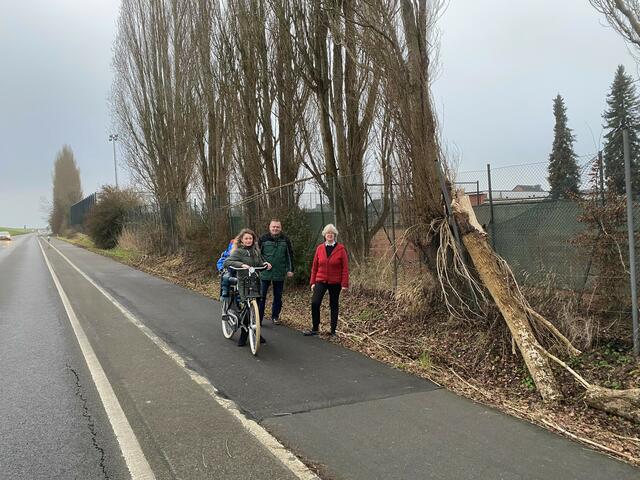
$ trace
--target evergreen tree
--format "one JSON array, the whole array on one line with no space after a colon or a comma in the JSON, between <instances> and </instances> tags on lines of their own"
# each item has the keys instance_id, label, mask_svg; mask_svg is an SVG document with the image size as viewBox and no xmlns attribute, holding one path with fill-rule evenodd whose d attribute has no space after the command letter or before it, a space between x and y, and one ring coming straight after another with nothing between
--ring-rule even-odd
<instances>
[{"instance_id":1,"label":"evergreen tree","mask_svg":"<svg viewBox=\"0 0 640 480\"><path fill-rule=\"evenodd\" d=\"M640 182L640 176L638 172L640 149L640 142L638 136L638 132L640 125L640 106L633 81L630 75L625 73L624 67L620 65L617 69L610 93L607 98L607 108L603 115L604 127L607 131L605 135L604 158L605 175L611 188L618 194L625 194L625 182L623 140L621 125L625 122L628 127L633 188L637 193Z\"/></svg>"},{"instance_id":2,"label":"evergreen tree","mask_svg":"<svg viewBox=\"0 0 640 480\"><path fill-rule=\"evenodd\" d=\"M576 160L576 156L573 149L573 143L575 139L571 129L567 125L567 121L566 108L562 97L559 94L554 100L553 110L555 119L554 134L554 139L551 153L549 157L549 164L548 169L549 175L548 180L551 187L551 193L552 198L557 198L566 197L579 194L580 175Z\"/></svg>"}]
</instances>

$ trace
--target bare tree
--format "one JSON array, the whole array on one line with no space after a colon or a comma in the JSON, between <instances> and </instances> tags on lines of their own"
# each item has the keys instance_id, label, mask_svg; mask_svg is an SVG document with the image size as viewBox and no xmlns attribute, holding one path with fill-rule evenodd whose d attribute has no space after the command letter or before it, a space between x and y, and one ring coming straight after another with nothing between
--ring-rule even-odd
<instances>
[{"instance_id":1,"label":"bare tree","mask_svg":"<svg viewBox=\"0 0 640 480\"><path fill-rule=\"evenodd\" d=\"M177 218L185 204L193 173L196 155L194 139L195 121L199 117L195 105L197 55L192 55L193 48L188 21L189 3L176 0L123 0L118 26L118 34L115 44L113 61L115 72L113 102L116 119L127 155L126 159L134 177L153 192L160 209L163 223L168 234L164 246L172 251L176 249L183 233L179 229Z\"/></svg>"},{"instance_id":2,"label":"bare tree","mask_svg":"<svg viewBox=\"0 0 640 480\"><path fill-rule=\"evenodd\" d=\"M220 29L224 18L219 3L215 0L191 0L190 9L191 33L199 61L197 66L196 113L194 120L194 132L197 156L197 168L207 215L209 228L227 232L227 214L219 208L228 203L229 193L229 178L231 171L231 148L232 136L230 132L230 118L228 105L231 94L227 73L224 69L226 64L220 38Z\"/></svg>"},{"instance_id":3,"label":"bare tree","mask_svg":"<svg viewBox=\"0 0 640 480\"><path fill-rule=\"evenodd\" d=\"M589 0L591 4L594 8L605 16L608 22L636 51L640 51L640 2L637 0Z\"/></svg>"},{"instance_id":4,"label":"bare tree","mask_svg":"<svg viewBox=\"0 0 640 480\"><path fill-rule=\"evenodd\" d=\"M254 225L260 215L260 209L265 206L266 198L259 194L277 183L275 179L273 126L272 125L273 90L269 80L268 63L268 53L265 40L267 15L263 0L239 0L228 4L225 14L224 27L220 30L230 87L235 92L229 106L233 121L233 155L237 183L244 197L255 198L252 206L248 209L249 223Z\"/></svg>"},{"instance_id":5,"label":"bare tree","mask_svg":"<svg viewBox=\"0 0 640 480\"><path fill-rule=\"evenodd\" d=\"M69 207L82 199L82 193L79 167L77 167L73 152L70 146L64 145L61 150L57 153L54 164L54 170L52 175L53 191L53 199L49 215L49 224L52 231L55 234L61 233L68 225Z\"/></svg>"},{"instance_id":6,"label":"bare tree","mask_svg":"<svg viewBox=\"0 0 640 480\"><path fill-rule=\"evenodd\" d=\"M380 81L379 71L372 68L370 33L356 22L357 11L363 8L366 3L355 0L335 0L309 3L301 0L292 0L292 12L301 74L314 95L314 107L311 111L316 115L323 155L315 155L310 151L305 163L329 199L347 243L356 258L362 258L366 253L371 237L380 226L380 221L375 224L373 229L367 229L365 187L367 175L367 154L372 151L371 136L379 107ZM301 137L312 145L313 134L306 125ZM381 216L382 223L388 212L388 202L384 202L384 209ZM382 155L377 158L383 163L389 157ZM381 175L386 182L390 175Z\"/></svg>"}]
</instances>

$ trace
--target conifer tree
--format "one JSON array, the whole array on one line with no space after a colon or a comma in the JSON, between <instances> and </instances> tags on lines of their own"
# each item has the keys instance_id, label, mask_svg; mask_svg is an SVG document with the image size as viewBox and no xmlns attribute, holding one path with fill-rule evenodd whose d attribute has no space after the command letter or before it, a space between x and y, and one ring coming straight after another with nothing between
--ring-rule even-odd
<instances>
[{"instance_id":1,"label":"conifer tree","mask_svg":"<svg viewBox=\"0 0 640 480\"><path fill-rule=\"evenodd\" d=\"M573 147L573 143L575 138L567 124L566 108L562 97L559 94L554 100L553 110L555 119L554 134L554 139L551 153L549 157L549 164L548 169L549 175L548 179L551 189L550 195L554 198L566 198L572 195L577 195L579 191L580 176Z\"/></svg>"},{"instance_id":2,"label":"conifer tree","mask_svg":"<svg viewBox=\"0 0 640 480\"><path fill-rule=\"evenodd\" d=\"M639 170L640 144L638 136L638 130L640 126L640 105L633 81L630 75L626 74L623 66L619 64L607 100L607 108L603 115L604 127L607 132L605 136L604 157L605 175L611 188L618 194L625 194L624 154L622 130L621 125L626 124L628 129L633 187L637 193L640 182Z\"/></svg>"}]
</instances>

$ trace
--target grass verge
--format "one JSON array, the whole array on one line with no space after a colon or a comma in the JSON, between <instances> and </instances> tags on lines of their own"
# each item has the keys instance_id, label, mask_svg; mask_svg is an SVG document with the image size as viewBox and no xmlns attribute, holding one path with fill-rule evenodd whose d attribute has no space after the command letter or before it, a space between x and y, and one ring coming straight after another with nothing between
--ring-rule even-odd
<instances>
[{"instance_id":1,"label":"grass verge","mask_svg":"<svg viewBox=\"0 0 640 480\"><path fill-rule=\"evenodd\" d=\"M124 263L135 265L136 261L140 259L141 255L137 252L119 247L116 247L112 249L101 249L96 247L91 239L87 235L80 233L76 233L71 236L58 236L58 238L67 242L86 249L98 254L115 259Z\"/></svg>"},{"instance_id":2,"label":"grass verge","mask_svg":"<svg viewBox=\"0 0 640 480\"><path fill-rule=\"evenodd\" d=\"M12 236L16 236L24 234L33 232L33 230L31 229L16 228L6 227L0 227L0 231L8 231Z\"/></svg>"}]
</instances>

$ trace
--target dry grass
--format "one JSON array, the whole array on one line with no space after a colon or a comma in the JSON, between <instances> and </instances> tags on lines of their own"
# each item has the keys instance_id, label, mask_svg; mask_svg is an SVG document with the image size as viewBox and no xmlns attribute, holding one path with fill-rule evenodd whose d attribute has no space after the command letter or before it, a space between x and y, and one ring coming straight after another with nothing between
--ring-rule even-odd
<instances>
[{"instance_id":1,"label":"dry grass","mask_svg":"<svg viewBox=\"0 0 640 480\"><path fill-rule=\"evenodd\" d=\"M123 249L127 250L136 251L142 254L148 254L153 251L153 246L149 235L143 235L139 234L133 229L129 227L125 227L118 239L118 246Z\"/></svg>"}]
</instances>

